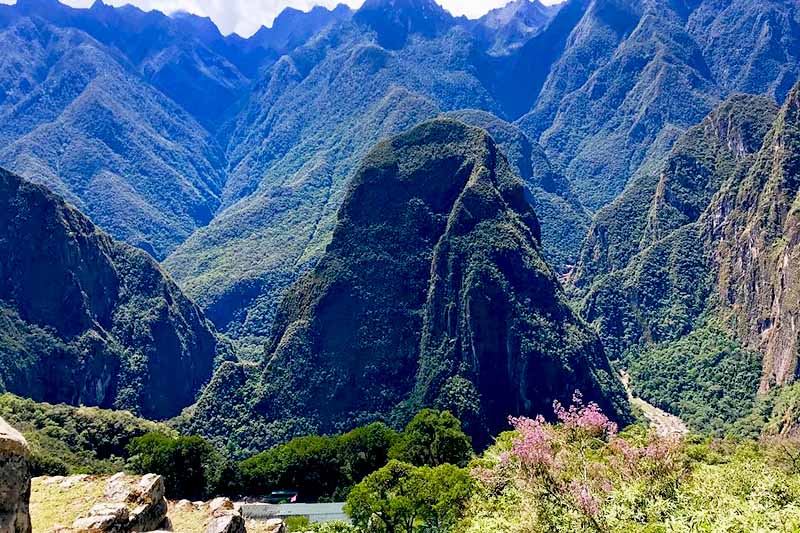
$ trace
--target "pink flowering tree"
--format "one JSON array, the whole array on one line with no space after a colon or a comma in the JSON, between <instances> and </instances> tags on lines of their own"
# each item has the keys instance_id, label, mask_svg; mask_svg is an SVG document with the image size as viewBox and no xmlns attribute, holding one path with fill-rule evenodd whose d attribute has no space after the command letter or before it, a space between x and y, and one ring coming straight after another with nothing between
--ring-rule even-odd
<instances>
[{"instance_id":1,"label":"pink flowering tree","mask_svg":"<svg viewBox=\"0 0 800 533\"><path fill-rule=\"evenodd\" d=\"M476 477L487 486L498 487L498 473L523 492L537 523L549 531L606 531L606 504L622 483L637 481L644 491L664 489L662 480L668 480L667 486L682 478L680 440L644 435L634 439L619 437L617 425L606 416L597 404L585 402L577 390L569 407L554 402L555 425L547 423L543 417L529 418L509 418L514 431L508 451L502 454L493 472L483 467Z\"/></svg>"}]
</instances>

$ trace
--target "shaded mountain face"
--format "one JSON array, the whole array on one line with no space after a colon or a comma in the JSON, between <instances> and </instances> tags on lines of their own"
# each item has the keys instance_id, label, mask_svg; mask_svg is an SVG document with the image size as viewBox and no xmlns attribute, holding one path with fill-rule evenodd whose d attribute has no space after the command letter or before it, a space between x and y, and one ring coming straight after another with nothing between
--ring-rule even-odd
<instances>
[{"instance_id":1,"label":"shaded mountain face","mask_svg":"<svg viewBox=\"0 0 800 533\"><path fill-rule=\"evenodd\" d=\"M282 55L302 45L324 28L336 22L349 19L353 13L349 7L343 4L339 4L332 10L319 6L314 6L308 13L290 7L283 10L275 19L270 28L262 27L252 38L247 40L246 47L274 51L278 55Z\"/></svg>"},{"instance_id":2,"label":"shaded mountain face","mask_svg":"<svg viewBox=\"0 0 800 533\"><path fill-rule=\"evenodd\" d=\"M401 422L423 405L451 409L467 421L470 431L481 443L490 434L502 429L509 414L549 413L554 399L567 400L577 388L622 420L627 418L626 399L595 335L571 310L554 275L541 256L539 222L526 199L523 185L487 132L450 120L435 120L376 146L361 164L350 185L339 213L333 239L318 264L292 287L279 308L267 354L256 374L251 366L222 368L198 403L192 428L220 438L238 424L230 416L226 424L206 424L212 416L219 422L218 404L226 398L247 398L255 390L247 415L252 433L241 436L244 447L269 444L256 438L265 434L278 439L313 428L322 432L336 431L379 418Z\"/></svg>"},{"instance_id":3,"label":"shaded mountain face","mask_svg":"<svg viewBox=\"0 0 800 533\"><path fill-rule=\"evenodd\" d=\"M0 169L0 355L0 389L42 401L129 409L149 418L169 418L194 401L195 395L211 376L215 358L224 352L210 324L197 306L187 299L147 253L117 242L97 228L77 210L43 188Z\"/></svg>"},{"instance_id":4,"label":"shaded mountain face","mask_svg":"<svg viewBox=\"0 0 800 533\"><path fill-rule=\"evenodd\" d=\"M429 38L437 36L448 29L456 23L455 19L434 0L366 0L362 6L354 15L354 21L365 26L376 34L378 44L387 49L399 49L404 47L411 36L418 35Z\"/></svg>"}]
</instances>

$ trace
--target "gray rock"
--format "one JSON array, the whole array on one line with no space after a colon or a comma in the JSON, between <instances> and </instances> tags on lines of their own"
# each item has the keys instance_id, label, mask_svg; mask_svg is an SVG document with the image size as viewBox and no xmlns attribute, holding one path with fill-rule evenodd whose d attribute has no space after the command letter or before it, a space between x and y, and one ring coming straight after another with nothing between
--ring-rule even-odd
<instances>
[{"instance_id":1,"label":"gray rock","mask_svg":"<svg viewBox=\"0 0 800 533\"><path fill-rule=\"evenodd\" d=\"M20 433L7 424L4 420L0 417L0 533L31 533L31 525L29 511L29 506L31 483L29 459L30 453L27 443Z\"/></svg>"},{"instance_id":2,"label":"gray rock","mask_svg":"<svg viewBox=\"0 0 800 533\"><path fill-rule=\"evenodd\" d=\"M246 530L244 518L238 513L232 511L228 511L214 517L208 525L206 529L206 533L246 533Z\"/></svg>"},{"instance_id":3,"label":"gray rock","mask_svg":"<svg viewBox=\"0 0 800 533\"><path fill-rule=\"evenodd\" d=\"M72 524L72 529L79 533L93 533L100 532L121 533L127 531L129 516L129 510L126 504L122 503L100 503L93 506L86 517L79 518Z\"/></svg>"}]
</instances>

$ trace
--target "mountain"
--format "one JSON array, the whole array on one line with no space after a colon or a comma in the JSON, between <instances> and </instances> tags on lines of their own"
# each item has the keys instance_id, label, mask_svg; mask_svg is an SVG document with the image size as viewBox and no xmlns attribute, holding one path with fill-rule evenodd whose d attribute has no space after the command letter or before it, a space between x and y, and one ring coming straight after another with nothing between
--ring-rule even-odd
<instances>
[{"instance_id":1,"label":"mountain","mask_svg":"<svg viewBox=\"0 0 800 533\"><path fill-rule=\"evenodd\" d=\"M257 38L224 37L209 19L180 13L170 17L156 11L145 12L129 5L118 9L96 1L89 9L75 9L53 0L22 0L13 6L0 6L0 49L4 50L0 72L0 114L2 118L0 164L24 176L41 182L63 195L116 238L143 249L161 260L198 228L208 225L218 210L227 177L227 163L221 126L236 113L236 103L248 93L252 76L325 25L350 14L347 8L313 10L309 13L287 12Z\"/></svg>"},{"instance_id":2,"label":"mountain","mask_svg":"<svg viewBox=\"0 0 800 533\"><path fill-rule=\"evenodd\" d=\"M546 6L538 0L513 0L504 6L490 11L478 20L474 31L479 35L481 39L487 42L490 53L499 55L508 53L513 50L522 46L534 35L543 28L558 11L560 4Z\"/></svg>"},{"instance_id":3,"label":"mountain","mask_svg":"<svg viewBox=\"0 0 800 533\"><path fill-rule=\"evenodd\" d=\"M707 238L712 244L712 263L718 271L716 288L723 305L729 308L735 318L735 331L746 344L763 354L764 360L761 390L766 391L795 381L798 375L798 334L797 323L800 311L798 296L798 193L800 189L800 82L790 93L750 170L742 180L723 189L711 204L706 224Z\"/></svg>"},{"instance_id":4,"label":"mountain","mask_svg":"<svg viewBox=\"0 0 800 533\"><path fill-rule=\"evenodd\" d=\"M490 134L515 171L522 179L527 188L528 198L540 222L542 236L541 241L543 254L549 265L559 271L564 271L576 263L582 242L589 228L590 215L577 199L570 184L549 160L543 148L524 134L519 128L489 113L477 110L462 110L446 113L447 117L484 129Z\"/></svg>"},{"instance_id":5,"label":"mountain","mask_svg":"<svg viewBox=\"0 0 800 533\"><path fill-rule=\"evenodd\" d=\"M524 186L486 131L441 118L383 142L371 150L352 179L339 212L333 238L317 265L293 285L280 305L265 356L259 365L223 365L194 409L191 429L219 439L235 435L239 445L250 450L310 429L328 433L380 418L402 423L420 407L431 405L451 409L463 419L478 442L504 428L507 415L550 413L553 400L568 400L577 388L622 420L628 420L626 399L595 335L572 311L554 274L541 257L539 223L525 196Z\"/></svg>"},{"instance_id":6,"label":"mountain","mask_svg":"<svg viewBox=\"0 0 800 533\"><path fill-rule=\"evenodd\" d=\"M661 405L676 410L697 410L696 398L687 398L680 391L695 390L706 398L703 402L721 409L714 417L703 413L700 419L725 431L714 418L731 423L750 414L747 409L756 407L757 396L796 381L798 333L794 327L798 308L795 267L796 215L800 113L800 82L790 93L780 111L768 97L738 95L729 99L677 142L657 182L639 180L596 220L576 274L576 282L588 288L583 305L583 315L595 324L611 353L626 360L646 395L660 397ZM692 364L707 366L713 373L702 370L704 388L700 387Z\"/></svg>"},{"instance_id":7,"label":"mountain","mask_svg":"<svg viewBox=\"0 0 800 533\"><path fill-rule=\"evenodd\" d=\"M581 260L574 274L573 283L588 290L584 305L584 314L588 320L596 323L612 353L619 354L642 339L657 342L678 338L691 330L695 321L704 310L713 291L713 271L709 258L704 229L712 200L725 187L738 182L753 162L777 114L778 107L768 97L739 95L727 100L677 142L656 180L640 178L613 203L597 215L581 253Z\"/></svg>"},{"instance_id":8,"label":"mountain","mask_svg":"<svg viewBox=\"0 0 800 533\"><path fill-rule=\"evenodd\" d=\"M71 206L45 189L0 169L0 324L0 389L41 401L128 409L150 418L168 418L193 402L196 394L211 376L216 358L225 356L227 349L197 306L188 300L148 254L113 240Z\"/></svg>"},{"instance_id":9,"label":"mountain","mask_svg":"<svg viewBox=\"0 0 800 533\"><path fill-rule=\"evenodd\" d=\"M349 7L343 4L339 4L331 10L321 6L315 6L308 13L289 7L285 8L275 19L271 27L261 27L252 38L247 40L249 46L257 45L266 50L274 50L277 54L282 55L306 43L309 39L328 26L336 22L346 20L352 16L353 12Z\"/></svg>"},{"instance_id":10,"label":"mountain","mask_svg":"<svg viewBox=\"0 0 800 533\"><path fill-rule=\"evenodd\" d=\"M698 2L655 0L573 0L565 5L546 28L518 51L518 67L509 71L518 79L532 79L533 92L521 96L532 103L529 111L524 112L519 125L533 138L539 140L554 163L562 167L583 204L595 211L612 201L639 174L656 172L677 138L690 126L697 123L723 99L736 92L763 93L781 101L800 74L797 40L800 36L796 3L790 0L720 2L712 0ZM545 70L525 68L538 60ZM559 51L554 59L551 50Z\"/></svg>"},{"instance_id":11,"label":"mountain","mask_svg":"<svg viewBox=\"0 0 800 533\"><path fill-rule=\"evenodd\" d=\"M224 181L224 155L212 136L174 102L142 81L116 53L76 29L60 29L35 18L24 18L0 31L0 47L5 51L0 69L0 83L5 89L0 105L2 119L0 163L20 174L47 185L70 200L115 237L142 248L160 259L198 227L209 223L218 205Z\"/></svg>"},{"instance_id":12,"label":"mountain","mask_svg":"<svg viewBox=\"0 0 800 533\"><path fill-rule=\"evenodd\" d=\"M401 51L382 48L357 14L350 20L331 27L277 62L254 88L230 136L228 178L221 211L210 225L194 234L165 261L165 265L220 329L240 337L268 335L277 300L290 284L319 258L330 238L345 191L346 181L368 150L381 139L408 129L444 111L472 108L501 112L471 66L471 58L478 46L467 29L457 25L436 38L413 37Z\"/></svg>"},{"instance_id":13,"label":"mountain","mask_svg":"<svg viewBox=\"0 0 800 533\"><path fill-rule=\"evenodd\" d=\"M354 21L368 28L375 33L378 44L382 47L390 50L403 48L412 36L417 35L429 38L436 37L454 25L456 20L434 0L366 0L354 15Z\"/></svg>"}]
</instances>

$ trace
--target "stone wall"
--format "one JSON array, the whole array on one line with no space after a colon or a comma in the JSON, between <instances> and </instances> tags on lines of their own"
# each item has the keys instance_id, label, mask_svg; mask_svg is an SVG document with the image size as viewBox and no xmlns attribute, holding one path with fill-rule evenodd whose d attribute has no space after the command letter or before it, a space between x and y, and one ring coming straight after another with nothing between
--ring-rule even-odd
<instances>
[{"instance_id":1,"label":"stone wall","mask_svg":"<svg viewBox=\"0 0 800 533\"><path fill-rule=\"evenodd\" d=\"M31 485L31 480L29 466L29 448L23 436L0 418L0 533L31 533L31 525L29 513L29 505Z\"/></svg>"}]
</instances>

